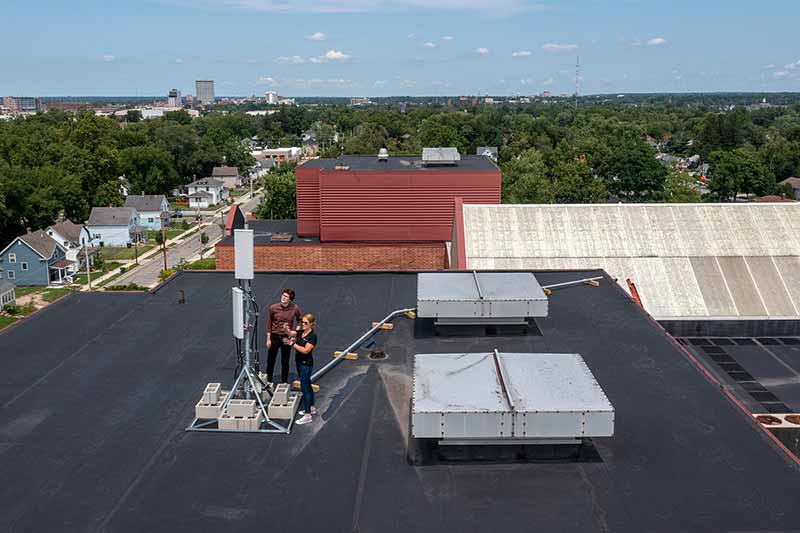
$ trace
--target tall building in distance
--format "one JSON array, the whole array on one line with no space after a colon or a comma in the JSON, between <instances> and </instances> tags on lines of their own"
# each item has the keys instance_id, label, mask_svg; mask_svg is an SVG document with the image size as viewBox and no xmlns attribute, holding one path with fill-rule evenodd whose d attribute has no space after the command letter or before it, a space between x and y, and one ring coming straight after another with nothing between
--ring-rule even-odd
<instances>
[{"instance_id":1,"label":"tall building in distance","mask_svg":"<svg viewBox=\"0 0 800 533\"><path fill-rule=\"evenodd\" d=\"M271 105L275 105L279 103L280 97L275 91L267 91L265 94L265 100L267 104Z\"/></svg>"},{"instance_id":2,"label":"tall building in distance","mask_svg":"<svg viewBox=\"0 0 800 533\"><path fill-rule=\"evenodd\" d=\"M179 90L175 89L171 89L168 94L168 107L182 107L181 94Z\"/></svg>"},{"instance_id":3,"label":"tall building in distance","mask_svg":"<svg viewBox=\"0 0 800 533\"><path fill-rule=\"evenodd\" d=\"M210 104L214 102L214 80L196 80L196 96L198 101L202 104Z\"/></svg>"}]
</instances>

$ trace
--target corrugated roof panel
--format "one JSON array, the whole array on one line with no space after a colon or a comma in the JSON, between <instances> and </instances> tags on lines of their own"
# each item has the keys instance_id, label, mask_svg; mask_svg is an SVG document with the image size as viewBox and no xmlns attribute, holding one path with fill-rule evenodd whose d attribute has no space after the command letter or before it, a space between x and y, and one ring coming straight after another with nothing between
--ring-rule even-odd
<instances>
[{"instance_id":1,"label":"corrugated roof panel","mask_svg":"<svg viewBox=\"0 0 800 533\"><path fill-rule=\"evenodd\" d=\"M781 215L782 209L775 205L750 210L749 213L753 224L757 224L760 231L763 244L767 254L776 256L791 255L797 254L797 251L800 247L792 232L790 227L787 228ZM800 221L795 223L795 229Z\"/></svg>"},{"instance_id":2,"label":"corrugated roof panel","mask_svg":"<svg viewBox=\"0 0 800 533\"><path fill-rule=\"evenodd\" d=\"M675 305L668 316L679 317L683 315L700 316L708 316L708 310L689 258L684 257L680 258L663 258L662 262L668 275L668 290L675 296Z\"/></svg>"},{"instance_id":3,"label":"corrugated roof panel","mask_svg":"<svg viewBox=\"0 0 800 533\"><path fill-rule=\"evenodd\" d=\"M765 211L750 208L744 209L737 209L723 209L729 227L733 235L737 235L740 237L734 241L736 249L730 251L727 255L762 256L768 255L770 251L761 231L762 222L758 213Z\"/></svg>"},{"instance_id":4,"label":"corrugated roof panel","mask_svg":"<svg viewBox=\"0 0 800 533\"><path fill-rule=\"evenodd\" d=\"M786 287L771 257L745 257L746 261L763 301L770 316L790 316L797 315L798 311L793 304Z\"/></svg>"},{"instance_id":5,"label":"corrugated roof panel","mask_svg":"<svg viewBox=\"0 0 800 533\"><path fill-rule=\"evenodd\" d=\"M717 257L720 266L731 294L738 310L741 315L754 316L766 316L767 313L757 288L753 280L748 267L743 257Z\"/></svg>"},{"instance_id":6,"label":"corrugated roof panel","mask_svg":"<svg viewBox=\"0 0 800 533\"><path fill-rule=\"evenodd\" d=\"M800 309L800 258L796 257L774 257L774 261L785 285L796 308Z\"/></svg>"},{"instance_id":7,"label":"corrugated roof panel","mask_svg":"<svg viewBox=\"0 0 800 533\"><path fill-rule=\"evenodd\" d=\"M797 250L800 249L800 235L798 235L797 230L800 225L800 211L793 209L797 204L770 205L776 214L780 222L780 226L781 230L778 235L774 235L774 240L770 241L773 247L779 248L781 243L788 245L789 249L785 251L776 249L773 255L797 255Z\"/></svg>"},{"instance_id":8,"label":"corrugated roof panel","mask_svg":"<svg viewBox=\"0 0 800 533\"><path fill-rule=\"evenodd\" d=\"M691 257L690 262L709 316L719 317L730 316L735 316L739 314L725 281L716 258L712 257Z\"/></svg>"}]
</instances>

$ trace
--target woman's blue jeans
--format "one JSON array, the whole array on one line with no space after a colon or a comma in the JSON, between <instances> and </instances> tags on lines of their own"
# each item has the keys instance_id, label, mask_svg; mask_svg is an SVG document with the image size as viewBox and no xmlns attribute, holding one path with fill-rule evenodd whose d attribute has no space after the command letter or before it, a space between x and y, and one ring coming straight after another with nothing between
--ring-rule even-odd
<instances>
[{"instance_id":1,"label":"woman's blue jeans","mask_svg":"<svg viewBox=\"0 0 800 533\"><path fill-rule=\"evenodd\" d=\"M298 372L302 395L302 400L305 413L310 413L311 407L314 403L314 394L311 385L311 378L313 367L313 365L298 364L296 366Z\"/></svg>"}]
</instances>

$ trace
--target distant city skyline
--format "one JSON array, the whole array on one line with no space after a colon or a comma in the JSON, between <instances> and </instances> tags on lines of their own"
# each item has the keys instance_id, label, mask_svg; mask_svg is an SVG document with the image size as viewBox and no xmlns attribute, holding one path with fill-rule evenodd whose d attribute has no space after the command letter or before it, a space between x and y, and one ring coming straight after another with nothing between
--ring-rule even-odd
<instances>
[{"instance_id":1,"label":"distant city skyline","mask_svg":"<svg viewBox=\"0 0 800 533\"><path fill-rule=\"evenodd\" d=\"M0 38L0 95L31 96L165 96L172 87L184 94L195 94L195 80L214 80L216 95L262 95L271 89L284 96L359 96L488 94L505 95L575 92L575 60L580 57L580 93L800 91L800 46L794 37L796 21L800 19L800 2L776 0L762 6L741 0L692 2L681 0L667 3L650 0L573 0L530 2L523 0L311 0L303 3L272 0L132 0L121 5L94 0L72 3L44 0L34 10L18 2L3 7L6 24Z\"/></svg>"}]
</instances>

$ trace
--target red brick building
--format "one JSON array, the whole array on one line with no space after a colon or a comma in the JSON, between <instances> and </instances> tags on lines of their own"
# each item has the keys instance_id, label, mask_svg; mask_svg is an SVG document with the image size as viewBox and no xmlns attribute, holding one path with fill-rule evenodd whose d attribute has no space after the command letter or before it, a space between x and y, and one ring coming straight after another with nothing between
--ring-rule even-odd
<instances>
[{"instance_id":1,"label":"red brick building","mask_svg":"<svg viewBox=\"0 0 800 533\"><path fill-rule=\"evenodd\" d=\"M451 239L454 198L461 197L465 203L500 204L501 186L501 173L498 167L485 156L464 156L451 164L426 164L418 157L395 156L380 160L375 156L343 156L337 159L320 159L308 161L296 169L297 217L298 235L319 237L321 241L370 242L374 241L393 242L423 241L443 242Z\"/></svg>"}]
</instances>

